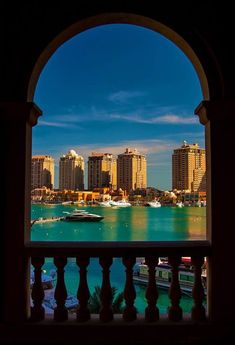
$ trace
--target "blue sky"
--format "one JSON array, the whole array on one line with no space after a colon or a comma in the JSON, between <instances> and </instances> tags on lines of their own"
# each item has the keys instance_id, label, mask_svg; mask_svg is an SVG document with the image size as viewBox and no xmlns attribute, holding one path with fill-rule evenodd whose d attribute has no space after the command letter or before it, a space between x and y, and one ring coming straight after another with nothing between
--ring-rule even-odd
<instances>
[{"instance_id":1,"label":"blue sky","mask_svg":"<svg viewBox=\"0 0 235 345\"><path fill-rule=\"evenodd\" d=\"M115 155L123 153L126 147L136 148L147 157L148 171L148 186L153 186L163 190L171 189L171 158L173 149L179 147L185 139L189 143L197 143L204 148L204 128L194 114L194 110L203 98L198 78L192 64L182 51L170 41L161 35L148 29L133 25L123 24L114 24L101 26L87 30L72 38L57 49L44 68L40 76L35 93L34 101L43 111L43 115L39 120L38 124L33 130L33 154L49 154L55 158L56 172L56 187L58 187L58 158L72 148L86 160L92 151L113 153Z\"/></svg>"}]
</instances>

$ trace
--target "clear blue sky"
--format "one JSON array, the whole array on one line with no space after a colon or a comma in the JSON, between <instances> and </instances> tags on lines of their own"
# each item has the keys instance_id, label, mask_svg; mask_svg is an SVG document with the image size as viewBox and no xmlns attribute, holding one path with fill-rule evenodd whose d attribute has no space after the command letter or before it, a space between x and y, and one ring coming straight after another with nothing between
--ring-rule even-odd
<instances>
[{"instance_id":1,"label":"clear blue sky","mask_svg":"<svg viewBox=\"0 0 235 345\"><path fill-rule=\"evenodd\" d=\"M33 130L33 154L49 154L55 158L56 170L56 188L58 184L58 158L72 148L86 160L92 151L113 153L115 155L123 153L126 147L137 148L140 153L146 154L148 169L148 186L153 186L163 190L171 189L171 158L173 149L179 147L185 139L189 143L197 143L204 148L204 128L194 114L194 109L202 99L202 95L199 81L193 66L181 50L170 41L156 32L134 25L115 24L100 26L86 31L76 36L65 43L54 53L41 73L37 86L34 101L43 111L43 115L39 120L38 124Z\"/></svg>"}]
</instances>

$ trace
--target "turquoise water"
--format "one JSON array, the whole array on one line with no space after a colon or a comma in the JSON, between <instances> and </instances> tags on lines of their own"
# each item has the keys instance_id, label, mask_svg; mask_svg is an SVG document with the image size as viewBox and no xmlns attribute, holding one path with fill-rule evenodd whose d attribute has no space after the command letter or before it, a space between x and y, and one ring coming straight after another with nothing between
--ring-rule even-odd
<instances>
[{"instance_id":1,"label":"turquoise water","mask_svg":"<svg viewBox=\"0 0 235 345\"><path fill-rule=\"evenodd\" d=\"M135 207L114 209L112 208L103 208L99 206L90 206L81 208L93 213L99 214L105 217L102 221L95 223L65 222L63 221L41 224L33 224L31 232L31 240L36 241L145 241L162 241L193 240L204 240L206 232L206 208L190 207L179 208L173 207L150 208L146 207ZM72 206L64 206L60 205L52 206L32 205L31 218L60 216L64 215L63 211L69 212L78 207ZM79 280L78 269L74 259L68 257L68 263L65 270L65 277L68 294L76 295ZM123 290L125 282L125 271L120 258L114 258L110 273L111 285L117 287L119 292ZM102 281L101 269L97 259L92 258L88 270L88 280L90 292L92 293L95 285L101 285ZM145 287L137 285L135 285L137 298L136 296L135 305L139 313L143 313L146 306L145 295ZM170 303L167 292L163 290L159 290L158 306L161 313L165 313ZM191 311L192 303L192 298L183 295L181 301L181 306L186 313ZM51 269L55 268L51 258L48 258L43 268L49 273Z\"/></svg>"},{"instance_id":2,"label":"turquoise water","mask_svg":"<svg viewBox=\"0 0 235 345\"><path fill-rule=\"evenodd\" d=\"M185 207L181 208L173 207L164 207L158 208L144 207L108 208L97 206L80 208L104 216L103 221L91 223L73 222L57 222L42 224L35 224L32 226L31 239L38 241L42 240L49 241L158 241L197 240L201 240L205 239L206 219L206 207ZM63 211L71 211L77 208L74 206L61 206L63 205L50 206L32 205L32 219L43 217L64 216Z\"/></svg>"}]
</instances>

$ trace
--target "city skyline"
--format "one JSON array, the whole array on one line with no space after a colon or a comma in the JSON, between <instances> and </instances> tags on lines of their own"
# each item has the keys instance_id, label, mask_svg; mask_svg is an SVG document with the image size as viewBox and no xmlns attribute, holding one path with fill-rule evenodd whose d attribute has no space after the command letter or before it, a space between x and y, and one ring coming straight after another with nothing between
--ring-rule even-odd
<instances>
[{"instance_id":1,"label":"city skyline","mask_svg":"<svg viewBox=\"0 0 235 345\"><path fill-rule=\"evenodd\" d=\"M42 109L44 114L39 120L38 125L33 130L33 154L39 154L43 152L54 157L57 163L60 153L73 149L87 160L90 152L107 152L116 155L124 151L125 147L132 147L136 149L147 157L148 185L154 186L160 189L171 189L171 154L174 148L180 146L184 140L204 146L204 127L200 125L197 117L193 115L194 109L202 99L201 90L197 76L191 63L185 55L171 42L162 36L150 30L133 25L113 24L90 29L69 40L57 50L48 62L40 76L35 95L35 102ZM55 164L55 187L58 186L58 163Z\"/></svg>"},{"instance_id":2,"label":"city skyline","mask_svg":"<svg viewBox=\"0 0 235 345\"><path fill-rule=\"evenodd\" d=\"M116 155L107 152L103 153L91 152L88 158L87 164L84 164L84 158L72 149L60 156L59 161L59 190L89 190L96 188L110 187L111 189L116 190L120 188L128 192L132 190L151 187L156 187L147 183L147 161L146 156L137 151L136 148L126 148L125 151ZM179 190L206 191L206 149L202 148L196 143L189 144L185 140L180 147L174 148L172 155L172 184L170 190ZM32 185L35 184L35 187L50 187L48 183L43 185L42 180L49 181L47 176L52 166L43 164L53 162L53 171L50 180L54 182L54 157L46 155L37 155L32 157ZM58 189L55 185L54 189Z\"/></svg>"}]
</instances>

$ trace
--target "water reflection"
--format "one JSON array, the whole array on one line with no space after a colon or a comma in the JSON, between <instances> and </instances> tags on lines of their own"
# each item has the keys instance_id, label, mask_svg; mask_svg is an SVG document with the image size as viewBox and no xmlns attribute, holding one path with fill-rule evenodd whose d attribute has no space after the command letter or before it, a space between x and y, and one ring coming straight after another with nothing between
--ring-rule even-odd
<instances>
[{"instance_id":1,"label":"water reflection","mask_svg":"<svg viewBox=\"0 0 235 345\"><path fill-rule=\"evenodd\" d=\"M103 208L99 207L83 207L89 212L99 214L105 217L103 221L91 223L75 222L63 222L65 221L41 224L35 224L32 226L31 239L41 241L162 241L193 240L203 240L206 236L206 208L190 207L176 208L178 207L163 207L159 208L143 207L138 206L125 208ZM62 216L64 211L71 211L76 207L61 206L61 205L51 208L36 205L32 205L32 218Z\"/></svg>"}]
</instances>

